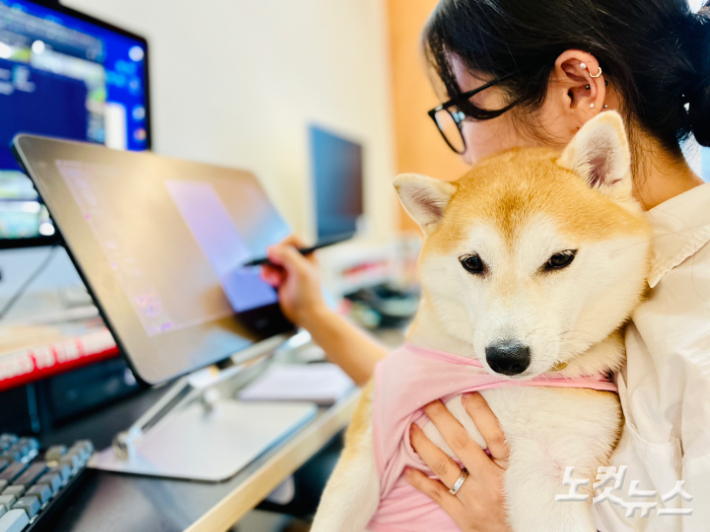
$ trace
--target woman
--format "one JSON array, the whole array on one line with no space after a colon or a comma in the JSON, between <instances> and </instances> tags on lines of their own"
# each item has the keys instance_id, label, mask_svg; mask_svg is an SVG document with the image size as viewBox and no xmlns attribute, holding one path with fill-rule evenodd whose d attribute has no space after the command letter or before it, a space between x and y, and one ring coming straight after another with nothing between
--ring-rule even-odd
<instances>
[{"instance_id":1,"label":"woman","mask_svg":"<svg viewBox=\"0 0 710 532\"><path fill-rule=\"evenodd\" d=\"M605 110L618 110L625 118L632 142L635 193L654 225L655 233L649 297L634 315L626 334L628 364L618 377L619 393L626 420L621 441L611 460L615 466L628 466L625 487L637 479L641 490L658 490L657 501L682 479L693 503L678 497L663 504L667 507L693 507L692 517L653 515L647 518L626 519L624 507L607 502L593 506L600 531L651 530L706 530L710 521L710 241L710 188L688 166L678 144L692 133L700 144L710 147L710 10L694 15L682 0L441 0L424 31L426 57L451 100L433 113L448 144L469 163L506 148L542 145L563 148L585 121ZM502 486L508 451L496 419L479 395L467 397L467 409L489 446L490 458L462 432L462 428L438 401L428 406L425 411L471 473L455 496L447 492L452 479L458 479L459 467L417 430L412 432L412 445L442 481L432 480L417 471L407 471L408 481L439 503L465 531L507 531ZM272 248L269 258L280 267L266 268L263 276L278 288L284 312L295 322L309 330L317 343L361 385L371 376L376 362L387 354L384 349L326 308L313 262L294 251L293 240ZM613 494L632 501L626 490Z\"/></svg>"}]
</instances>

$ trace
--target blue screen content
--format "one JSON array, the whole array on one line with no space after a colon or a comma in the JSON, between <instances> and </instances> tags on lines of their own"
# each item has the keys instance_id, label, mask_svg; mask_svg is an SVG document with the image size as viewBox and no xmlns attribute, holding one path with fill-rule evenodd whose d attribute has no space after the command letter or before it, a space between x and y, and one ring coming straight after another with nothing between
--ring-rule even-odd
<instances>
[{"instance_id":1,"label":"blue screen content","mask_svg":"<svg viewBox=\"0 0 710 532\"><path fill-rule=\"evenodd\" d=\"M115 149L144 150L148 148L146 48L143 41L44 6L21 0L0 0L0 238L11 239L53 235L54 229L29 180L21 171L11 152L11 141L17 133L29 133L102 144Z\"/></svg>"}]
</instances>

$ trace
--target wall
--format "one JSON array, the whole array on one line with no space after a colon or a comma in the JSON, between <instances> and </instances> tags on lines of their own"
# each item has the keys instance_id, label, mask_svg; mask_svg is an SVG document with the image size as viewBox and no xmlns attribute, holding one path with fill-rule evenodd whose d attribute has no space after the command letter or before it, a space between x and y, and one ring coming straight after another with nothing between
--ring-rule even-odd
<instances>
[{"instance_id":1,"label":"wall","mask_svg":"<svg viewBox=\"0 0 710 532\"><path fill-rule=\"evenodd\" d=\"M313 121L366 144L366 210L375 240L392 235L396 229L396 200L390 183L394 175L390 74L385 8L382 0L62 0L66 5L131 29L146 36L150 40L155 151L160 154L253 170L260 178L280 210L300 233L310 234L312 229L310 180L306 126Z\"/></svg>"},{"instance_id":2,"label":"wall","mask_svg":"<svg viewBox=\"0 0 710 532\"><path fill-rule=\"evenodd\" d=\"M413 172L448 180L453 180L463 175L467 167L455 153L449 149L426 112L440 103L427 76L420 41L421 31L439 0L388 0L388 13L390 41L392 60L392 77L396 141L396 157L398 173ZM400 208L400 227L405 230L413 230L417 227L404 210Z\"/></svg>"}]
</instances>

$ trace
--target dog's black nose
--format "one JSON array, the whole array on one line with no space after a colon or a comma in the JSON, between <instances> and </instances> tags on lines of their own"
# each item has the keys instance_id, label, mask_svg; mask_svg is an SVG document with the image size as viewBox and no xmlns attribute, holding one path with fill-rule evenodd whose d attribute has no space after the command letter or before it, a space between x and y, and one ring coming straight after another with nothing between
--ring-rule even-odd
<instances>
[{"instance_id":1,"label":"dog's black nose","mask_svg":"<svg viewBox=\"0 0 710 532\"><path fill-rule=\"evenodd\" d=\"M491 369L497 373L509 376L519 375L527 369L531 361L530 348L516 342L503 342L486 347L486 360Z\"/></svg>"}]
</instances>

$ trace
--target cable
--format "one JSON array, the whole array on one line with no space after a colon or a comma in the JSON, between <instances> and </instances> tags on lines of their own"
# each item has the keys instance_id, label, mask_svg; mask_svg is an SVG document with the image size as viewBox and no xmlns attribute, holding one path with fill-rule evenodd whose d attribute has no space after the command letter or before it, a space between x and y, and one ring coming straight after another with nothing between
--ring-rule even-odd
<instances>
[{"instance_id":1,"label":"cable","mask_svg":"<svg viewBox=\"0 0 710 532\"><path fill-rule=\"evenodd\" d=\"M39 266L27 279L7 302L0 312L0 320L4 319L7 314L22 296L29 287L49 265L59 247L55 245L50 250L47 256Z\"/></svg>"}]
</instances>

